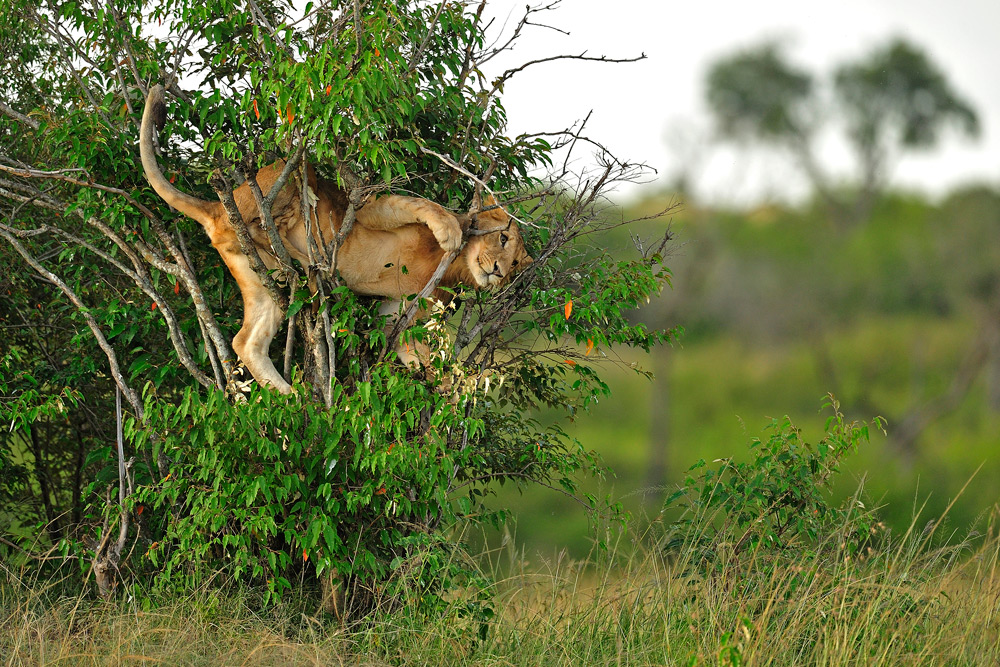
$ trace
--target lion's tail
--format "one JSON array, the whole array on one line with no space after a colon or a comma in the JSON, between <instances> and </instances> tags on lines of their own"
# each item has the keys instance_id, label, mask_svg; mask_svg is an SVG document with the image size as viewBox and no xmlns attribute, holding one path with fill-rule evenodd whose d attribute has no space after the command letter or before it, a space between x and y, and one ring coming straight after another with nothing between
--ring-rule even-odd
<instances>
[{"instance_id":1,"label":"lion's tail","mask_svg":"<svg viewBox=\"0 0 1000 667\"><path fill-rule=\"evenodd\" d=\"M179 211L204 225L210 225L214 223L220 204L202 200L184 193L173 186L164 176L157 164L153 143L155 130L163 128L166 118L166 108L164 98L164 88L160 85L155 85L150 88L146 101L140 131L140 154L145 176L152 187L167 203Z\"/></svg>"}]
</instances>

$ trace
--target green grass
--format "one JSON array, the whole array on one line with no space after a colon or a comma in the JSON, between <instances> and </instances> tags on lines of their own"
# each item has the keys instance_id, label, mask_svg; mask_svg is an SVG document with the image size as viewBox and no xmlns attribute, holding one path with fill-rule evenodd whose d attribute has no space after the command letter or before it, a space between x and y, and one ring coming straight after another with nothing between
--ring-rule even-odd
<instances>
[{"instance_id":1,"label":"green grass","mask_svg":"<svg viewBox=\"0 0 1000 667\"><path fill-rule=\"evenodd\" d=\"M993 528L985 538L946 547L933 547L931 535L915 531L860 558L832 557L837 546L828 540L826 557L816 557L817 544L779 553L754 553L710 575L697 573L692 552L683 550L666 559L656 548L633 548L623 543L597 562L572 561L566 556L529 565L508 553L492 553L491 573L499 580L490 594L496 614L483 641L477 625L460 615L468 596L456 592L451 608L440 618L420 617L408 608L346 626L313 613L311 601L290 599L278 606L261 609L254 595L206 590L158 601L149 612L122 597L105 603L89 596L59 597L56 584L34 581L25 587L22 574L6 569L0 584L0 665L441 665L725 665L994 665L1000 663L1000 566L1000 543ZM656 525L646 536L658 535Z\"/></svg>"}]
</instances>

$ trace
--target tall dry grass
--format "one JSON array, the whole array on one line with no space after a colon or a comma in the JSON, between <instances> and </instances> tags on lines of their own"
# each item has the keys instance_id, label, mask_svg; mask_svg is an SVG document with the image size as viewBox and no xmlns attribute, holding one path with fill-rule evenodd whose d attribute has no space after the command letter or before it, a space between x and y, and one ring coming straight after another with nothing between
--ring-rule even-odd
<instances>
[{"instance_id":1,"label":"tall dry grass","mask_svg":"<svg viewBox=\"0 0 1000 667\"><path fill-rule=\"evenodd\" d=\"M667 559L657 548L622 547L592 562L574 562L563 556L529 565L522 557L504 557L504 565L487 564L497 582L491 592L495 616L484 641L478 638L479 626L463 612L471 596L456 594L441 618L421 617L408 608L345 627L328 618L316 618L314 601L298 598L262 610L254 594L203 589L184 596L157 599L155 608L144 612L137 601L121 598L107 603L85 596L62 596L59 581L37 581L6 566L0 582L0 653L3 665L441 665L857 665L1000 665L1000 541L992 528L974 539L933 547L927 533L914 528L907 535L870 552L865 558L823 559L806 549L797 554L752 554L739 563L707 573L698 571L692 555L682 551Z\"/></svg>"}]
</instances>

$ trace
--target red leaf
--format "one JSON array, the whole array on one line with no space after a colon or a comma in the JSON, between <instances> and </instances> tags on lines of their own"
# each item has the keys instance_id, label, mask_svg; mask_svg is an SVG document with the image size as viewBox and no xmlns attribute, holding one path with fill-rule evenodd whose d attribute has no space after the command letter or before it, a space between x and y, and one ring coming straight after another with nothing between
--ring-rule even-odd
<instances>
[{"instance_id":1,"label":"red leaf","mask_svg":"<svg viewBox=\"0 0 1000 667\"><path fill-rule=\"evenodd\" d=\"M573 360L569 359L565 359L564 362L572 366L578 365L577 364L577 362Z\"/></svg>"},{"instance_id":2,"label":"red leaf","mask_svg":"<svg viewBox=\"0 0 1000 667\"><path fill-rule=\"evenodd\" d=\"M157 309L157 305L154 301L152 304L151 310L155 310L154 311Z\"/></svg>"},{"instance_id":3,"label":"red leaf","mask_svg":"<svg viewBox=\"0 0 1000 667\"><path fill-rule=\"evenodd\" d=\"M383 495L386 493L386 489L384 485L380 488L380 489L375 492L375 495Z\"/></svg>"},{"instance_id":4,"label":"red leaf","mask_svg":"<svg viewBox=\"0 0 1000 667\"><path fill-rule=\"evenodd\" d=\"M180 289L179 280L177 280L176 282L175 280L174 292L175 294L179 294Z\"/></svg>"},{"instance_id":5,"label":"red leaf","mask_svg":"<svg viewBox=\"0 0 1000 667\"><path fill-rule=\"evenodd\" d=\"M566 302L564 310L566 320L570 318L572 312L573 306L573 302L571 299Z\"/></svg>"},{"instance_id":6,"label":"red leaf","mask_svg":"<svg viewBox=\"0 0 1000 667\"><path fill-rule=\"evenodd\" d=\"M588 344L586 349L585 356L587 356L590 354L594 347L594 343L592 339L588 339Z\"/></svg>"},{"instance_id":7,"label":"red leaf","mask_svg":"<svg viewBox=\"0 0 1000 667\"><path fill-rule=\"evenodd\" d=\"M290 103L286 108L286 116L289 124L291 124L294 118L294 114L292 112L292 106Z\"/></svg>"},{"instance_id":8,"label":"red leaf","mask_svg":"<svg viewBox=\"0 0 1000 667\"><path fill-rule=\"evenodd\" d=\"M302 553L303 561L307 561L308 559L308 555L306 550L304 548Z\"/></svg>"},{"instance_id":9,"label":"red leaf","mask_svg":"<svg viewBox=\"0 0 1000 667\"><path fill-rule=\"evenodd\" d=\"M253 101L253 107L256 117L257 121L258 120L260 119L260 115L257 104L257 100L255 98Z\"/></svg>"}]
</instances>

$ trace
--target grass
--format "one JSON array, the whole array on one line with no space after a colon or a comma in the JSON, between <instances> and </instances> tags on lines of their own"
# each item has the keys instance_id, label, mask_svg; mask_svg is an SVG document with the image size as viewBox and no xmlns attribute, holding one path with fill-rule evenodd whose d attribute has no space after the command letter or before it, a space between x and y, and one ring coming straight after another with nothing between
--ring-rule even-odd
<instances>
[{"instance_id":1,"label":"grass","mask_svg":"<svg viewBox=\"0 0 1000 667\"><path fill-rule=\"evenodd\" d=\"M90 596L60 597L57 582L25 582L7 567L0 588L0 659L4 665L442 665L807 665L1000 665L1000 542L992 525L984 535L949 546L934 546L935 530L921 531L914 524L905 536L857 558L837 557L836 539L775 553L756 552L709 574L698 569L694 551L686 547L666 558L657 547L620 543L595 561L575 561L563 556L531 565L508 552L483 559L496 584L490 595L496 614L483 641L477 624L461 613L470 596L456 593L442 618L420 617L409 608L345 627L331 619L313 615L314 603L304 598L261 609L253 594L208 590L158 600L149 612L125 598L104 602Z\"/></svg>"}]
</instances>

